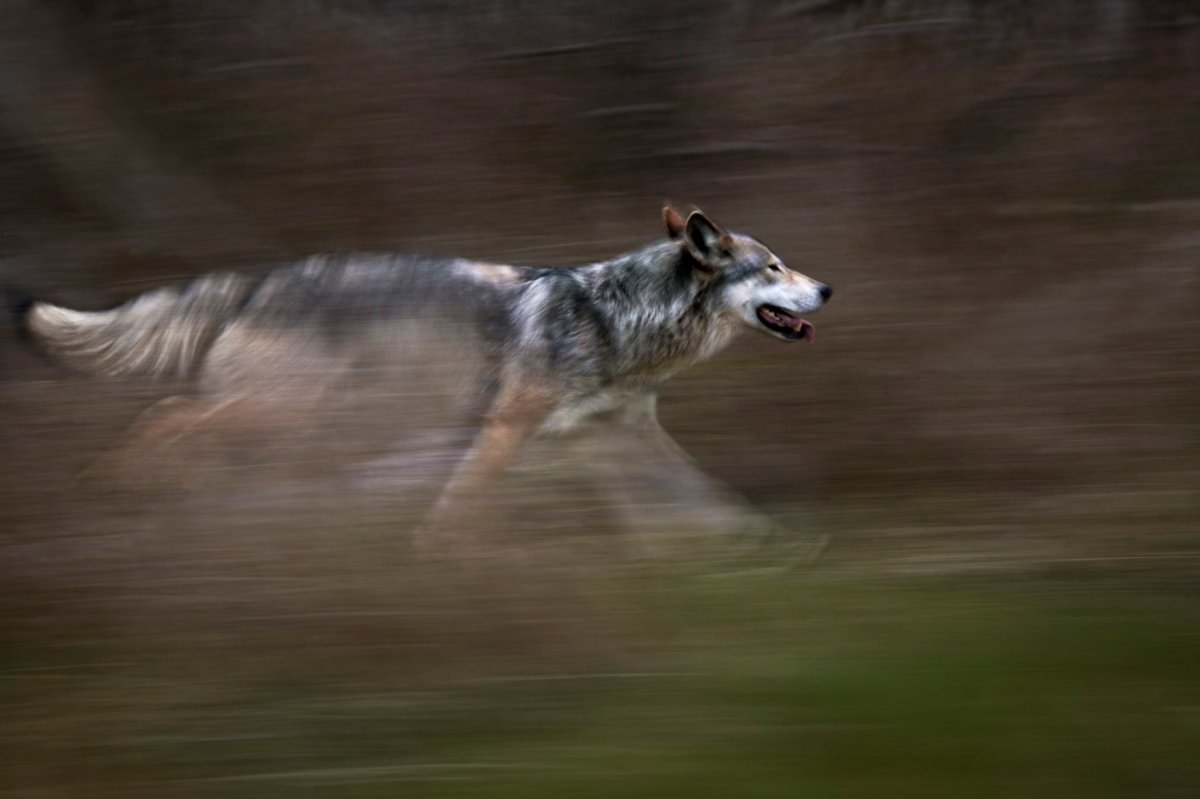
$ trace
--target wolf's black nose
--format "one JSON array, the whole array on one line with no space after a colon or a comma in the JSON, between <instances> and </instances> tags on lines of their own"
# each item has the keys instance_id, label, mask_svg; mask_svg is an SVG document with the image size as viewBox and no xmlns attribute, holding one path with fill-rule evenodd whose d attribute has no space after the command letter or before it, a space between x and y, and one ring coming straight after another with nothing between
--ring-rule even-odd
<instances>
[{"instance_id":1,"label":"wolf's black nose","mask_svg":"<svg viewBox=\"0 0 1200 799\"><path fill-rule=\"evenodd\" d=\"M818 291L823 300L828 300L831 296L833 292L832 288L827 285L823 284L819 287Z\"/></svg>"}]
</instances>

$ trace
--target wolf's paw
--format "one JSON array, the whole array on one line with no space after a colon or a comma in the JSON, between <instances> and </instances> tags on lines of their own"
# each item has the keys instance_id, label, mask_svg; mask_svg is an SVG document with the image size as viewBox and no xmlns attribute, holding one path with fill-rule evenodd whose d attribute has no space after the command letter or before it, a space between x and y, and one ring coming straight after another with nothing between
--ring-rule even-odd
<instances>
[{"instance_id":1,"label":"wolf's paw","mask_svg":"<svg viewBox=\"0 0 1200 799\"><path fill-rule=\"evenodd\" d=\"M772 519L748 506L731 504L691 505L672 503L624 509L623 520L627 528L639 540L644 553L652 556L680 554L718 556L739 550L752 550L772 535L777 527Z\"/></svg>"}]
</instances>

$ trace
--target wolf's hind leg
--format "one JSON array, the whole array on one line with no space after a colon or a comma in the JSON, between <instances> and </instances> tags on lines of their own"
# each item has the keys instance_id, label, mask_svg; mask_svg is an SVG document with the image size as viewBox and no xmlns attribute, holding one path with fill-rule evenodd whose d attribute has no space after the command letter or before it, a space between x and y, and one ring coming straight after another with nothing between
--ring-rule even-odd
<instances>
[{"instance_id":1,"label":"wolf's hind leg","mask_svg":"<svg viewBox=\"0 0 1200 799\"><path fill-rule=\"evenodd\" d=\"M220 402L182 395L173 395L158 401L141 413L126 432L123 442L102 455L78 476L82 481L133 486L139 484L162 484L166 482L176 482L188 471L180 461L183 454L174 450L176 444L222 412L228 406L229 401Z\"/></svg>"},{"instance_id":2,"label":"wolf's hind leg","mask_svg":"<svg viewBox=\"0 0 1200 799\"><path fill-rule=\"evenodd\" d=\"M255 462L311 421L306 404L274 402L252 394L238 394L222 397L174 395L159 401L143 412L130 427L122 443L103 455L80 475L80 479L114 486L174 488L194 487L213 477L221 468L248 461Z\"/></svg>"}]
</instances>

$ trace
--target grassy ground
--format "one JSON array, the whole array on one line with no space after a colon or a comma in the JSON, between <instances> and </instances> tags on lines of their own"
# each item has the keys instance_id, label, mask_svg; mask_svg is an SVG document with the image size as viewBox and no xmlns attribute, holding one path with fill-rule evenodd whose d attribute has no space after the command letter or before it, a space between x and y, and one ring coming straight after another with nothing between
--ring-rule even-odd
<instances>
[{"instance_id":1,"label":"grassy ground","mask_svg":"<svg viewBox=\"0 0 1200 799\"><path fill-rule=\"evenodd\" d=\"M886 582L839 578L823 573L716 576L641 567L592 579L572 612L580 624L564 632L529 607L510 603L490 614L496 628L456 627L453 614L422 613L445 634L437 669L422 671L388 619L329 626L279 621L270 635L254 635L251 615L229 618L225 634L213 637L198 629L80 629L40 647L10 636L3 649L5 784L11 795L114 796L781 796L1193 796L1200 785L1200 645L1195 598L1176 590L1107 580L1084 587L1020 584L969 585L941 580Z\"/></svg>"}]
</instances>

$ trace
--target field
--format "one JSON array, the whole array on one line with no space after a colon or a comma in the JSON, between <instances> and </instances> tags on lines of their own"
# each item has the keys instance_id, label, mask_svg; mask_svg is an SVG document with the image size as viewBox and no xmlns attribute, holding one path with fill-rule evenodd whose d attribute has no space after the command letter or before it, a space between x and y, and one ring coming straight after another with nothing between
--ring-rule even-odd
<instances>
[{"instance_id":1,"label":"field","mask_svg":"<svg viewBox=\"0 0 1200 799\"><path fill-rule=\"evenodd\" d=\"M1200 415L1198 31L1191 4L1170 2L848 2L615 4L499 2L457 13L426 2L16 2L0 21L12 77L0 83L0 282L83 308L100 308L161 284L227 268L254 274L312 251L418 251L530 264L579 264L608 257L656 238L663 199L696 203L731 228L760 236L791 265L835 287L812 346L788 347L751 334L664 390L660 416L698 463L779 523L787 539L760 551L733 542L637 541L616 530L615 514L561 463L531 451L488 508L494 558L415 560L406 537L437 489L400 490L424 462L386 447L394 417L339 412L270 446L208 432L112 481L87 475L164 389L68 374L6 334L0 354L0 797L365 796L1195 796L1200 790Z\"/></svg>"}]
</instances>

